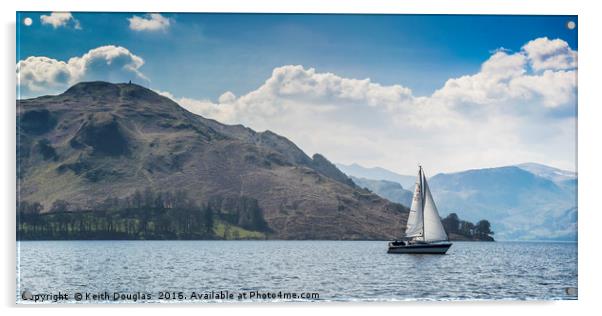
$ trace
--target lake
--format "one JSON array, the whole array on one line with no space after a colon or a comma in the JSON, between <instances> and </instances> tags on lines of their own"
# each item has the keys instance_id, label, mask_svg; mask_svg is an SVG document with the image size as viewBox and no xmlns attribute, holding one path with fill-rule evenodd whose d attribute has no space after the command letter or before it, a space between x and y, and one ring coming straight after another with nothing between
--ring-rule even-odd
<instances>
[{"instance_id":1,"label":"lake","mask_svg":"<svg viewBox=\"0 0 602 316\"><path fill-rule=\"evenodd\" d=\"M27 303L33 302L21 299L27 290L25 297L52 302L52 297L63 303L76 302L75 293L81 293L81 302L164 302L267 301L311 300L328 301L443 300L518 299L522 300L577 299L577 244L544 242L455 242L446 255L427 255L387 254L387 241L23 241L17 243L17 301ZM59 291L69 297L45 296L39 294L56 295Z\"/></svg>"}]
</instances>

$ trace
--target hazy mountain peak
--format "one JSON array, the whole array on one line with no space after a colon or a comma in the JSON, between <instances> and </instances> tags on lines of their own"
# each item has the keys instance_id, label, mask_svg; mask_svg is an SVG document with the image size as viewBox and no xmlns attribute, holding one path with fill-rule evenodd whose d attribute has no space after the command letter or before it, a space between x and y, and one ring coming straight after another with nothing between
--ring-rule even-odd
<instances>
[{"instance_id":1,"label":"hazy mountain peak","mask_svg":"<svg viewBox=\"0 0 602 316\"><path fill-rule=\"evenodd\" d=\"M415 182L416 176L402 175L386 169L379 167L365 167L355 163L348 165L337 163L336 166L342 171L349 176L350 176L372 180L383 180L396 182L400 184L405 188L413 188Z\"/></svg>"},{"instance_id":2,"label":"hazy mountain peak","mask_svg":"<svg viewBox=\"0 0 602 316\"><path fill-rule=\"evenodd\" d=\"M559 182L569 180L573 180L577 179L577 173L572 171L564 170L557 168L537 163L529 162L516 165L518 167L522 169L530 172L536 175L546 179L551 180L555 182Z\"/></svg>"}]
</instances>

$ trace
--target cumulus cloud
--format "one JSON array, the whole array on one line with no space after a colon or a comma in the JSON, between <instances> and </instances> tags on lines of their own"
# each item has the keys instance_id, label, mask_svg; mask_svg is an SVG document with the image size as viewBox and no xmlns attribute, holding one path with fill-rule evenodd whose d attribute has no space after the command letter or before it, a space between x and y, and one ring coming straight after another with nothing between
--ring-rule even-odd
<instances>
[{"instance_id":1,"label":"cumulus cloud","mask_svg":"<svg viewBox=\"0 0 602 316\"><path fill-rule=\"evenodd\" d=\"M523 108L515 108L520 111L529 110L537 110L536 104L551 108L575 105L577 86L576 80L577 70L577 52L572 50L566 42L559 39L551 40L545 37L533 40L524 45L519 52L511 53L506 50L495 52L488 60L484 62L479 73L474 74L448 80L443 87L434 93L433 97L444 102L467 104L493 105L508 104L519 105L524 104Z\"/></svg>"},{"instance_id":2,"label":"cumulus cloud","mask_svg":"<svg viewBox=\"0 0 602 316\"><path fill-rule=\"evenodd\" d=\"M522 49L530 60L532 68L537 71L544 70L557 70L574 69L577 65L577 52L573 50L569 47L568 43L560 39L551 40L546 37L542 37L531 41L524 45Z\"/></svg>"},{"instance_id":3,"label":"cumulus cloud","mask_svg":"<svg viewBox=\"0 0 602 316\"><path fill-rule=\"evenodd\" d=\"M268 129L287 136L310 154L320 152L334 161L346 163L357 162L370 166L381 166L402 172L414 172L403 168L421 163L434 166L440 171L508 164L529 161L537 161L572 169L574 161L576 118L572 115L556 115L560 109L568 110L560 113L572 113L576 106L576 52L571 50L564 41L542 38L529 42L519 51L497 50L483 63L479 72L450 79L430 96L417 96L407 87L400 85L382 85L369 79L345 78L332 73L325 73L298 65L289 65L275 68L269 78L257 89L238 98L228 91L217 101L170 97L192 112L230 124L242 123L258 130Z\"/></svg>"},{"instance_id":4,"label":"cumulus cloud","mask_svg":"<svg viewBox=\"0 0 602 316\"><path fill-rule=\"evenodd\" d=\"M512 54L504 52L496 52L483 64L479 73L458 78L449 79L442 88L436 91L432 97L442 102L454 104L478 104L483 105L518 104L529 102L533 108L537 109L534 105L541 105L552 108L564 105L573 105L576 95L576 69L564 70L557 68L543 67L540 55L533 57L532 53L523 51ZM530 64L535 69L544 71L530 74L526 66ZM546 59L558 60L555 56L550 56Z\"/></svg>"},{"instance_id":5,"label":"cumulus cloud","mask_svg":"<svg viewBox=\"0 0 602 316\"><path fill-rule=\"evenodd\" d=\"M219 103L231 103L236 100L236 96L231 91L227 91L220 96L218 100Z\"/></svg>"},{"instance_id":6,"label":"cumulus cloud","mask_svg":"<svg viewBox=\"0 0 602 316\"><path fill-rule=\"evenodd\" d=\"M165 17L160 14L156 13L152 13L142 17L135 15L128 19L129 23L129 29L136 31L164 31L168 29L170 25L170 19Z\"/></svg>"},{"instance_id":7,"label":"cumulus cloud","mask_svg":"<svg viewBox=\"0 0 602 316\"><path fill-rule=\"evenodd\" d=\"M126 81L134 78L149 81L139 69L145 63L142 58L133 54L128 49L118 46L108 45L92 49L82 56L72 57L66 62L43 56L31 56L17 63L17 70L18 86L22 97L28 97L33 95L48 94L61 92L74 83L81 81L99 80L116 81Z\"/></svg>"},{"instance_id":8,"label":"cumulus cloud","mask_svg":"<svg viewBox=\"0 0 602 316\"><path fill-rule=\"evenodd\" d=\"M75 29L81 29L80 22L72 16L71 12L53 12L49 15L41 15L40 18L42 25L50 25L54 28L65 27L71 23Z\"/></svg>"}]
</instances>

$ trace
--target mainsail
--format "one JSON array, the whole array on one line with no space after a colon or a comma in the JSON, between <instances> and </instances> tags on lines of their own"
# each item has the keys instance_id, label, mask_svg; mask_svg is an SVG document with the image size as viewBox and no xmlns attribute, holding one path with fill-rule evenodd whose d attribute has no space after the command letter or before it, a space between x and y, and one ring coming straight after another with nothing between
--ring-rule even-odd
<instances>
[{"instance_id":1,"label":"mainsail","mask_svg":"<svg viewBox=\"0 0 602 316\"><path fill-rule=\"evenodd\" d=\"M448 240L447 234L444 229L428 185L421 166L419 170L412 203L407 223L406 236L418 240L429 242Z\"/></svg>"},{"instance_id":2,"label":"mainsail","mask_svg":"<svg viewBox=\"0 0 602 316\"><path fill-rule=\"evenodd\" d=\"M415 188L412 202L407 222L406 232L405 233L406 237L410 237L417 238L423 236L423 201L424 201L422 193L422 170L420 167L418 174L417 180L415 184Z\"/></svg>"}]
</instances>

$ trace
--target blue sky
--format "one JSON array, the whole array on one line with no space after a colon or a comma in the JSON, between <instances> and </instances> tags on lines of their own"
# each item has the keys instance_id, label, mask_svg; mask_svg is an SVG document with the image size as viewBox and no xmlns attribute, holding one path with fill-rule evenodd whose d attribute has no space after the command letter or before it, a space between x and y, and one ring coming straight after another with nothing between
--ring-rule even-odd
<instances>
[{"instance_id":1,"label":"blue sky","mask_svg":"<svg viewBox=\"0 0 602 316\"><path fill-rule=\"evenodd\" d=\"M132 80L171 98L189 111L229 124L243 124L259 131L270 129L289 138L309 154L320 152L334 162L384 167L402 173L413 174L418 163L428 166L431 173L532 162L542 163L575 171L576 143L578 22L575 16L383 15L235 14L23 12L17 14L17 69L19 94L23 98L59 93L78 81L99 80L122 82ZM568 21L575 23L574 30L567 27Z\"/></svg>"},{"instance_id":2,"label":"blue sky","mask_svg":"<svg viewBox=\"0 0 602 316\"><path fill-rule=\"evenodd\" d=\"M567 29L566 22L577 18L564 16L499 16L403 15L292 15L258 14L162 14L174 21L168 30L149 33L136 32L128 29L128 19L133 13L71 13L82 25L81 31L70 27L53 28L41 25L39 17L46 13L20 13L18 21L30 16L34 22L30 27L18 27L19 50L16 61L29 56L46 56L60 60L82 55L95 47L110 44L126 47L133 53L144 58L145 64L141 69L151 80L150 85L154 88L165 90L181 96L215 99L227 89L239 95L257 88L269 75L275 67L289 64L309 65L322 72L331 72L350 78L369 78L382 84L403 84L419 95L430 94L450 78L477 71L492 50L502 47L516 51L526 42L537 37L562 38L574 49L578 50L576 32Z\"/></svg>"}]
</instances>

